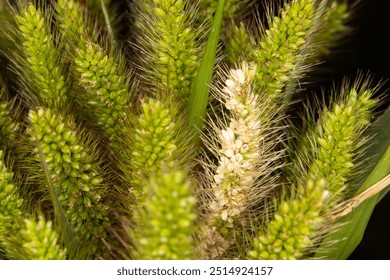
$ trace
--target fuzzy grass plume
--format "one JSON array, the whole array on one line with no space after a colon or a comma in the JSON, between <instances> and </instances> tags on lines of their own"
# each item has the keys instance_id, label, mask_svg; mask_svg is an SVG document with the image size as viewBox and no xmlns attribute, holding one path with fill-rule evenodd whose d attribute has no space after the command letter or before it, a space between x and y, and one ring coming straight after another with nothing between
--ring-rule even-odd
<instances>
[{"instance_id":1,"label":"fuzzy grass plume","mask_svg":"<svg viewBox=\"0 0 390 280\"><path fill-rule=\"evenodd\" d=\"M212 158L205 159L203 163L206 172L211 177L204 188L210 199L206 208L207 214L205 218L205 248L213 258L220 258L224 252L222 244L229 246L233 243L237 243L235 235L239 236L240 232L244 231L250 218L255 219L256 213L252 213L275 187L274 182L270 174L277 169L275 165L276 159L280 158L283 153L273 150L281 138L281 130L276 121L267 121L270 115L268 103L270 99L266 96L257 94L253 91L253 81L256 74L256 67L243 62L240 68L230 70L223 85L215 90L215 96L222 104L225 110L219 113L215 112L210 118L212 125L208 134L204 136L203 140L207 148L218 160L218 164L214 164ZM219 116L223 116L223 120L213 123ZM277 110L270 113L277 115Z\"/></svg>"},{"instance_id":2,"label":"fuzzy grass plume","mask_svg":"<svg viewBox=\"0 0 390 280\"><path fill-rule=\"evenodd\" d=\"M355 248L379 196L385 194L389 179L389 109L377 114L379 87L362 78L334 88L330 95L323 90L324 102L309 102L304 94L299 95L307 105L299 125L286 113L300 104L294 95L310 81L310 71L332 52L349 27L348 20L354 14L347 2L330 0L290 0L277 7L271 0L265 4L265 22L260 18L254 1L216 0L185 1L137 0L128 5L123 1L83 1L79 0L37 1L20 0L15 3L1 0L0 8L0 259L299 259L345 257ZM362 168L364 162L370 162L370 169Z\"/></svg>"}]
</instances>

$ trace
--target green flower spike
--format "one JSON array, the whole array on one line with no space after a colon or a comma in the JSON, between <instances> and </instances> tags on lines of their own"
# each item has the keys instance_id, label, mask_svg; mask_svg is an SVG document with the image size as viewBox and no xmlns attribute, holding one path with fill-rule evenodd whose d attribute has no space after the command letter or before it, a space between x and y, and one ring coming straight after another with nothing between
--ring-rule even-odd
<instances>
[{"instance_id":1,"label":"green flower spike","mask_svg":"<svg viewBox=\"0 0 390 280\"><path fill-rule=\"evenodd\" d=\"M293 198L282 201L279 206L279 212L267 223L266 230L253 240L253 249L248 252L248 259L272 259L277 260L296 259L300 259L308 253L311 247L315 245L315 240L321 233L325 219L324 215L329 209L327 202L329 199L329 192L326 191L326 184L325 180L309 180L304 186L298 186L296 195Z\"/></svg>"},{"instance_id":2,"label":"green flower spike","mask_svg":"<svg viewBox=\"0 0 390 280\"><path fill-rule=\"evenodd\" d=\"M26 219L24 222L24 226L20 233L22 245L22 250L24 253L24 259L31 260L66 260L66 251L62 250L58 244L59 237L57 233L54 229L51 221L47 221L40 215L38 222L33 219Z\"/></svg>"},{"instance_id":3,"label":"green flower spike","mask_svg":"<svg viewBox=\"0 0 390 280\"><path fill-rule=\"evenodd\" d=\"M233 25L228 30L227 38L225 40L225 45L227 56L226 61L231 65L238 62L245 60L249 61L253 61L254 58L249 56L252 52L252 50L256 48L256 43L254 37L251 36L248 31L243 22L239 26Z\"/></svg>"},{"instance_id":4,"label":"green flower spike","mask_svg":"<svg viewBox=\"0 0 390 280\"><path fill-rule=\"evenodd\" d=\"M290 3L285 5L280 16L272 18L269 24L270 28L266 32L259 42L259 47L251 52L249 58L253 57L257 66L256 87L256 92L266 92L272 99L277 101L284 98L281 94L285 94L283 89L292 79L296 78L301 70L300 63L305 57L302 55L306 49L313 32L312 28L315 22L316 8L313 0L294 0ZM275 106L280 105L276 103Z\"/></svg>"},{"instance_id":5,"label":"green flower spike","mask_svg":"<svg viewBox=\"0 0 390 280\"><path fill-rule=\"evenodd\" d=\"M55 17L58 22L58 27L60 31L61 36L65 38L69 43L64 45L70 53L74 53L74 48L80 48L85 49L87 41L91 41L95 42L97 38L97 32L90 28L91 24L89 24L86 11L84 7L77 1L69 0L59 0L57 1Z\"/></svg>"},{"instance_id":6,"label":"green flower spike","mask_svg":"<svg viewBox=\"0 0 390 280\"><path fill-rule=\"evenodd\" d=\"M196 32L191 25L193 21L192 16L195 12L182 0L137 0L136 3L138 10L136 21L137 27L140 31L138 40L138 44L145 56L140 58L146 71L146 81L161 94L168 94L176 101L180 101L181 109L185 108L191 89L191 83L195 75L198 67L199 51L199 46L196 40Z\"/></svg>"},{"instance_id":7,"label":"green flower spike","mask_svg":"<svg viewBox=\"0 0 390 280\"><path fill-rule=\"evenodd\" d=\"M268 106L265 98L253 92L251 84L256 73L256 68L243 62L240 69L231 70L222 89L217 89L215 94L217 99L225 106L228 112L223 114L225 120L215 124L211 124L213 130L210 136L204 137L204 143L218 160L218 165L212 164L212 159L206 160L204 167L212 175L211 186L210 190L212 199L208 206L209 210L205 227L212 228L205 231L208 236L202 237L211 258L220 258L223 250L219 244L225 243L227 245L237 243L232 232L236 228L240 227L238 231L242 232L250 215L249 211L266 197L272 190L275 185L269 175L277 169L274 165L275 159L281 156L281 152L274 152L274 148L279 142L277 137L282 130L272 122L262 122L264 115L269 117ZM225 242L218 240L216 230L212 227L217 227L226 240ZM214 119L218 119L218 115L210 117L210 123Z\"/></svg>"},{"instance_id":8,"label":"green flower spike","mask_svg":"<svg viewBox=\"0 0 390 280\"><path fill-rule=\"evenodd\" d=\"M77 131L75 125L72 121L61 116L48 109L39 109L30 111L29 117L36 134L36 136L31 132L32 143L35 143L37 137L41 145L56 193L63 208L79 244L81 248L88 252L87 258L96 257L103 257L105 251L105 247L103 240L107 238L108 220L108 210L104 203L105 186L97 158L91 147L92 143L87 143Z\"/></svg>"},{"instance_id":9,"label":"green flower spike","mask_svg":"<svg viewBox=\"0 0 390 280\"><path fill-rule=\"evenodd\" d=\"M35 8L31 3L27 8L23 10L16 18L17 26L19 30L18 36L21 42L21 50L22 54L21 61L17 62L17 67L21 73L25 85L30 88L30 95L26 98L32 99L35 103L60 110L66 108L69 103L67 96L67 88L64 76L63 76L61 67L59 65L59 56L58 51L54 45L53 41L53 37L50 33L49 28L49 24L45 21L45 17L40 10Z\"/></svg>"},{"instance_id":10,"label":"green flower spike","mask_svg":"<svg viewBox=\"0 0 390 280\"><path fill-rule=\"evenodd\" d=\"M193 193L192 184L186 181L185 173L181 171L166 172L158 173L145 182L143 199L143 204L136 209L135 217L138 224L135 229L135 235L138 242L137 250L139 259L170 260L180 260L193 258L193 237L195 230L195 222L196 216L195 212L196 198Z\"/></svg>"},{"instance_id":11,"label":"green flower spike","mask_svg":"<svg viewBox=\"0 0 390 280\"><path fill-rule=\"evenodd\" d=\"M143 177L149 178L162 168L172 168L175 161L179 159L180 154L177 149L177 131L179 130L171 109L164 103L154 99L147 99L141 104L142 111L135 125L135 131L132 156L133 159L132 164L135 172L133 181L136 187L135 192L139 194L143 191L139 188Z\"/></svg>"},{"instance_id":12,"label":"green flower spike","mask_svg":"<svg viewBox=\"0 0 390 280\"><path fill-rule=\"evenodd\" d=\"M18 127L14 120L12 118L10 114L10 106L8 102L4 102L0 101L0 149L4 150L4 151L8 152L12 149L13 150L15 150L15 144ZM0 95L1 97L1 92Z\"/></svg>"},{"instance_id":13,"label":"green flower spike","mask_svg":"<svg viewBox=\"0 0 390 280\"><path fill-rule=\"evenodd\" d=\"M82 13L82 9L80 5L77 1L67 0L58 0L56 8L56 18L58 21L59 28L61 31L62 36L66 37L66 38L75 40L77 39L76 43L81 41L81 46L90 35L91 37L91 31L87 25L84 19L84 14ZM78 34L78 38L76 37Z\"/></svg>"},{"instance_id":14,"label":"green flower spike","mask_svg":"<svg viewBox=\"0 0 390 280\"><path fill-rule=\"evenodd\" d=\"M71 57L73 65L74 75L83 92L75 94L74 98L79 102L87 119L91 120L99 131L104 133L110 141L117 153L121 154L124 148L120 141L126 128L125 124L129 114L129 109L130 99L135 89L129 86L129 81L132 73L127 71L123 62L119 63L113 51L109 53L102 47L98 43L97 32L90 29L86 15L79 3L71 0L60 0L57 4L57 16L62 34L72 43L67 46L73 46L72 52L75 56Z\"/></svg>"},{"instance_id":15,"label":"green flower spike","mask_svg":"<svg viewBox=\"0 0 390 280\"><path fill-rule=\"evenodd\" d=\"M0 244L3 245L7 250L6 244L9 237L18 234L23 221L23 214L26 206L24 201L21 197L19 193L19 188L15 185L14 180L14 176L12 172L8 170L8 169L3 161L4 157L4 154L2 150L0 150Z\"/></svg>"},{"instance_id":16,"label":"green flower spike","mask_svg":"<svg viewBox=\"0 0 390 280\"><path fill-rule=\"evenodd\" d=\"M81 104L89 104L89 113L96 119L97 127L105 132L110 140L122 136L124 125L128 116L127 114L131 95L128 86L128 79L125 74L124 65L117 64L113 56L106 55L101 47L92 43L86 43L85 47L76 49L75 70L79 76L79 83L85 91L85 95L81 94L75 98L80 99ZM120 140L115 139L117 143Z\"/></svg>"},{"instance_id":17,"label":"green flower spike","mask_svg":"<svg viewBox=\"0 0 390 280\"><path fill-rule=\"evenodd\" d=\"M328 216L342 201L348 181L352 179L356 167L355 163L358 150L365 141L362 137L362 133L369 123L372 116L372 110L377 101L372 100L373 91L366 89L365 85L360 87L356 85L351 88L347 85L342 89L340 99L336 101L330 110L324 110L320 115L318 122L308 133L307 140L303 141L299 151L298 160L294 161L293 165L297 163L296 170L308 165L308 169L295 172L297 179L293 182L297 187L291 198L281 201L279 211L268 225L266 231L260 234L254 243L254 250L249 253L252 258L275 259L294 259L307 257L325 234L329 233L335 226Z\"/></svg>"},{"instance_id":18,"label":"green flower spike","mask_svg":"<svg viewBox=\"0 0 390 280\"><path fill-rule=\"evenodd\" d=\"M330 5L326 10L321 20L321 25L317 33L314 37L313 45L316 47L315 54L316 57L321 57L330 54L330 49L333 45L347 29L346 23L350 15L348 11L348 5L344 2L340 3L337 1L333 1ZM328 41L331 40L331 43Z\"/></svg>"},{"instance_id":19,"label":"green flower spike","mask_svg":"<svg viewBox=\"0 0 390 280\"><path fill-rule=\"evenodd\" d=\"M377 101L370 99L373 95L373 90L362 88L355 86L350 89L347 86L342 89L340 100L333 105L330 111L325 111L321 114L318 122L308 135L311 143L311 148L313 152L312 157L298 156L307 162L311 162L308 171L308 177L319 176L326 179L332 194L341 196L344 189L347 178L351 178L351 171L355 168L356 155L359 149L366 141L362 136L362 132L370 123L372 116L372 110L377 105ZM304 149L303 147L303 153L308 154Z\"/></svg>"},{"instance_id":20,"label":"green flower spike","mask_svg":"<svg viewBox=\"0 0 390 280\"><path fill-rule=\"evenodd\" d=\"M346 83L338 93L339 98L330 109L323 110L317 122L311 118L306 121L308 129L306 133L299 131L295 132L295 139L290 148L292 164L287 166L286 173L290 175L291 182L295 182L301 178L309 178L315 175L326 179L333 194L338 194L343 189L348 177L355 166L356 156L360 147L366 142L362 135L363 131L370 123L372 116L372 110L377 104L376 100L371 99L376 90L367 89L367 84L361 84L359 82L351 86Z\"/></svg>"},{"instance_id":21,"label":"green flower spike","mask_svg":"<svg viewBox=\"0 0 390 280\"><path fill-rule=\"evenodd\" d=\"M41 216L38 225L29 214L25 220L27 207L24 200L19 193L19 189L15 183L13 173L8 170L3 161L3 151L0 150L0 244L5 250L6 256L11 259L65 259L65 251L61 250L57 243L58 239L57 233L52 228L51 222L47 222Z\"/></svg>"}]
</instances>

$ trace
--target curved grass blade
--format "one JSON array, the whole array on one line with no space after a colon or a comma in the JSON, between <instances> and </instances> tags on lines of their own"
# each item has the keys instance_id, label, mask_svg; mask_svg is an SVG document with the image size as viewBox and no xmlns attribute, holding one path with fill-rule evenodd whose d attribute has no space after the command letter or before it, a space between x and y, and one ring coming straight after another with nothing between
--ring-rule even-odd
<instances>
[{"instance_id":1,"label":"curved grass blade","mask_svg":"<svg viewBox=\"0 0 390 280\"><path fill-rule=\"evenodd\" d=\"M35 139L40 159L42 165L43 171L53 205L54 210L55 214L55 217L58 221L59 227L63 237L67 248L70 259L76 259L78 255L79 248L75 237L72 229L63 209L60 203L54 187L52 181L50 172L40 142L36 133L35 126L31 122L32 129Z\"/></svg>"},{"instance_id":2,"label":"curved grass blade","mask_svg":"<svg viewBox=\"0 0 390 280\"><path fill-rule=\"evenodd\" d=\"M219 37L221 27L223 20L223 12L226 0L218 0L217 7L212 26L206 45L204 54L200 64L198 72L193 82L192 88L189 100L189 109L188 118L190 125L194 125L193 132L197 142L199 138L199 129L201 129L206 115L206 110L209 97L209 85L212 79Z\"/></svg>"},{"instance_id":3,"label":"curved grass blade","mask_svg":"<svg viewBox=\"0 0 390 280\"><path fill-rule=\"evenodd\" d=\"M374 142L372 146L368 148L364 156L364 157L368 158L368 166L374 167L376 163L381 159L381 155L385 154L386 150L390 147L390 108L388 108L386 112L368 129L367 134L370 135L375 135ZM382 191L379 200L383 198L387 193L390 190L389 189Z\"/></svg>"},{"instance_id":4,"label":"curved grass blade","mask_svg":"<svg viewBox=\"0 0 390 280\"><path fill-rule=\"evenodd\" d=\"M355 249L361 241L370 217L375 206L378 202L389 190L389 187L378 194L367 200L361 204L350 214L340 219L339 222L345 225L325 238L316 255L315 258L338 259L346 259ZM376 183L390 173L390 132L389 128L390 120L390 109L388 109L383 116L376 121L366 132L370 135L376 135L373 139L373 143L367 150L365 157L369 157L368 162L370 166L374 166L374 168L367 171L368 176L356 193L360 193Z\"/></svg>"}]
</instances>

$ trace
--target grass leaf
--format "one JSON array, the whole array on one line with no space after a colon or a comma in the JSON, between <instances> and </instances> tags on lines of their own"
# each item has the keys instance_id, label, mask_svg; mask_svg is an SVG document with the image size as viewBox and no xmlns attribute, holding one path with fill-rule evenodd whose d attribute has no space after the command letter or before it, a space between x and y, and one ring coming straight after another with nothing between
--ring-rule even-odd
<instances>
[{"instance_id":1,"label":"grass leaf","mask_svg":"<svg viewBox=\"0 0 390 280\"><path fill-rule=\"evenodd\" d=\"M110 18L107 7L106 7L107 5L104 0L100 0L101 7L104 17L107 30L108 31L111 42L114 45L116 45L117 42L115 37L113 29L113 25Z\"/></svg>"},{"instance_id":2,"label":"grass leaf","mask_svg":"<svg viewBox=\"0 0 390 280\"><path fill-rule=\"evenodd\" d=\"M206 110L209 97L209 85L212 79L213 72L220 31L223 20L223 12L226 0L218 0L218 3L212 26L206 46L204 54L200 64L198 72L194 80L189 100L189 113L188 115L189 123L194 126L193 132L197 139L199 135L198 129L201 129L206 115Z\"/></svg>"}]
</instances>

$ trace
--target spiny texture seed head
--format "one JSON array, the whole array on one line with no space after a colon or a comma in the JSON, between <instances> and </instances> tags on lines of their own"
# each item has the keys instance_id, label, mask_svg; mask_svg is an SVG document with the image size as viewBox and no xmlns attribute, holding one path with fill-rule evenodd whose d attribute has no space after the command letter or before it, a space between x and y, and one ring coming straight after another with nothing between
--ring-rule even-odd
<instances>
[{"instance_id":1,"label":"spiny texture seed head","mask_svg":"<svg viewBox=\"0 0 390 280\"><path fill-rule=\"evenodd\" d=\"M174 166L170 166L175 162L176 151L177 147L176 143L177 131L177 125L170 109L167 104L154 99L147 99L142 104L142 111L135 125L135 131L132 157L133 155L133 170L135 171L134 184L139 185L143 176L149 177L154 174L163 167L167 168L171 168Z\"/></svg>"},{"instance_id":2,"label":"spiny texture seed head","mask_svg":"<svg viewBox=\"0 0 390 280\"><path fill-rule=\"evenodd\" d=\"M256 43L254 37L252 37L247 29L243 23L239 25L234 25L229 28L227 36L225 40L225 44L227 56L226 60L227 60L229 64L233 64L244 60L249 61L253 61L254 58L249 56L256 47Z\"/></svg>"},{"instance_id":3,"label":"spiny texture seed head","mask_svg":"<svg viewBox=\"0 0 390 280\"><path fill-rule=\"evenodd\" d=\"M15 183L14 174L7 167L4 161L4 154L2 150L0 150L0 245L4 250L6 252L7 258L14 259L27 259L28 255L21 250L21 232L24 228L24 223L23 219L26 215L27 206L25 201L20 194L20 187Z\"/></svg>"},{"instance_id":4,"label":"spiny texture seed head","mask_svg":"<svg viewBox=\"0 0 390 280\"><path fill-rule=\"evenodd\" d=\"M254 74L253 69L249 69L248 65L243 64L243 69L231 70L229 79L226 81L226 85L223 89L222 98L224 99L226 108L231 111L232 115L229 125L226 129L222 129L218 132L219 140L221 144L218 167L215 172L214 179L215 184L212 187L215 198L215 203L210 206L213 211L219 210L222 220L227 221L231 223L233 217L241 213L247 206L247 196L250 192L249 188L254 182L253 172L256 166L259 154L259 143L262 137L261 132L259 110L255 94L250 90L250 82Z\"/></svg>"},{"instance_id":5,"label":"spiny texture seed head","mask_svg":"<svg viewBox=\"0 0 390 280\"><path fill-rule=\"evenodd\" d=\"M316 56L319 57L330 54L330 48L334 45L328 42L331 40L334 42L343 34L344 34L347 29L346 23L350 15L348 11L348 6L346 2L333 1L327 9L323 16L322 25L314 37L314 41L313 43L316 47Z\"/></svg>"},{"instance_id":6,"label":"spiny texture seed head","mask_svg":"<svg viewBox=\"0 0 390 280\"><path fill-rule=\"evenodd\" d=\"M107 133L108 137L112 140L117 134L121 134L125 120L126 122L128 108L131 95L128 89L127 78L124 74L123 65L119 65L112 56L106 55L102 48L95 44L87 42L84 48L80 48L76 49L75 68L79 78L79 83L85 91L85 96L77 96L82 102L88 104L91 112L90 113L96 120L97 126Z\"/></svg>"},{"instance_id":7,"label":"spiny texture seed head","mask_svg":"<svg viewBox=\"0 0 390 280\"><path fill-rule=\"evenodd\" d=\"M196 32L191 26L192 21L191 17L191 13L186 7L185 1L170 0L168 1L149 1L136 1L139 9L137 21L138 27L143 30L138 43L145 52L147 56L140 58L145 61L144 67L146 68L148 80L151 81L153 87L163 93L172 95L173 100L180 101L184 105L187 103L183 100L188 100L191 87L191 83L198 67L199 48L196 38Z\"/></svg>"},{"instance_id":8,"label":"spiny texture seed head","mask_svg":"<svg viewBox=\"0 0 390 280\"><path fill-rule=\"evenodd\" d=\"M34 96L28 96L38 104L58 109L62 109L66 107L68 103L67 96L67 87L61 68L58 63L59 59L58 51L53 43L53 37L50 33L48 24L45 20L45 18L40 10L35 8L31 3L27 8L22 11L16 18L17 26L20 32L18 35L22 44L21 49L23 62L22 60L18 66L21 70L23 74L23 79L28 87L32 87L31 92Z\"/></svg>"},{"instance_id":9,"label":"spiny texture seed head","mask_svg":"<svg viewBox=\"0 0 390 280\"><path fill-rule=\"evenodd\" d=\"M335 102L331 109L321 112L318 121L309 131L305 139L298 148L296 159L291 165L302 173L295 172L296 179L291 181L296 186L291 197L282 200L272 221L267 224L267 229L260 233L254 244L254 249L249 254L252 258L273 259L295 259L305 257L321 237L329 232L334 226L330 221L326 219L333 209L341 202L347 181L351 179L355 164L357 150L363 145L357 141L365 141L361 137L363 131L369 124L376 101L371 99L373 91L365 89L365 84L359 88L358 84L352 87L346 86L342 89L340 98Z\"/></svg>"},{"instance_id":10,"label":"spiny texture seed head","mask_svg":"<svg viewBox=\"0 0 390 280\"><path fill-rule=\"evenodd\" d=\"M35 146L36 136L41 145L56 193L76 236L78 237L78 241L88 248L89 256L90 257L104 253L105 247L101 240L107 238L108 218L107 208L104 201L104 184L100 168L99 169L97 158L89 143L83 141L82 135L78 133L73 122L48 109L40 108L39 109L30 111L29 118L35 131L35 135L31 128L29 133Z\"/></svg>"},{"instance_id":11,"label":"spiny texture seed head","mask_svg":"<svg viewBox=\"0 0 390 280\"><path fill-rule=\"evenodd\" d=\"M59 29L61 30L61 34L71 42L75 42L78 47L84 47L85 42L88 37L92 35L91 31L86 24L85 17L83 13L82 14L83 9L77 1L67 0L58 0L56 8L56 18L59 22Z\"/></svg>"},{"instance_id":12,"label":"spiny texture seed head","mask_svg":"<svg viewBox=\"0 0 390 280\"><path fill-rule=\"evenodd\" d=\"M140 259L165 259L174 260L191 259L193 256L193 235L195 231L195 222L196 216L195 212L196 198L193 193L192 184L187 180L184 172L179 170L173 171L161 172L145 181L143 200L143 204L138 208L135 216L138 224L135 232L138 242L137 250Z\"/></svg>"},{"instance_id":13,"label":"spiny texture seed head","mask_svg":"<svg viewBox=\"0 0 390 280\"><path fill-rule=\"evenodd\" d=\"M244 62L239 69L232 69L227 76L224 86L215 92L216 97L224 106L227 112L223 114L225 120L215 124L211 123L210 138L204 137L204 143L218 160L218 164L213 163L212 159L206 160L204 167L211 176L209 184L211 201L208 206L207 227L217 227L221 232L228 233L238 224L243 225L252 207L261 201L273 188L273 183L269 176L276 168L272 162L282 154L273 152L274 146L278 143L277 136L281 134L278 126L272 127L273 121L263 122L264 117L268 118L276 112L269 114L268 97L263 95L259 95L252 91L252 84L257 68ZM205 230L205 234L214 234L205 238L214 244L218 240L216 230ZM207 251L214 246L209 244ZM215 257L214 252L209 253ZM228 243L233 241L228 239Z\"/></svg>"},{"instance_id":14,"label":"spiny texture seed head","mask_svg":"<svg viewBox=\"0 0 390 280\"><path fill-rule=\"evenodd\" d=\"M8 103L9 102L4 102L0 101L0 149L2 149L6 151L10 148L14 146L15 144L18 127L18 126L12 118L10 112L10 107Z\"/></svg>"},{"instance_id":15,"label":"spiny texture seed head","mask_svg":"<svg viewBox=\"0 0 390 280\"><path fill-rule=\"evenodd\" d=\"M18 259L65 259L65 251L60 249L58 242L58 234L53 230L51 222L46 222L42 216L38 223L30 215L26 214L27 208L24 201L19 192L20 190L14 182L13 173L8 170L3 161L3 151L0 150L0 245L5 249L8 257Z\"/></svg>"},{"instance_id":16,"label":"spiny texture seed head","mask_svg":"<svg viewBox=\"0 0 390 280\"><path fill-rule=\"evenodd\" d=\"M25 259L30 260L66 260L66 251L62 249L58 243L59 239L58 233L54 229L51 221L47 221L40 215L38 222L31 218L24 221L24 226L20 233L22 242L22 248L21 248L24 252Z\"/></svg>"},{"instance_id":17,"label":"spiny texture seed head","mask_svg":"<svg viewBox=\"0 0 390 280\"><path fill-rule=\"evenodd\" d=\"M360 137L362 132L369 124L372 117L372 109L376 106L377 102L371 99L373 91L367 90L358 93L354 87L339 102L335 102L330 111L325 111L320 117L320 119L311 135L312 145L315 144L312 148L316 152L314 161L310 167L309 173L324 177L329 182L331 193L336 194L342 191L349 175L354 166L356 152L362 145L365 141Z\"/></svg>"},{"instance_id":18,"label":"spiny texture seed head","mask_svg":"<svg viewBox=\"0 0 390 280\"><path fill-rule=\"evenodd\" d=\"M312 118L308 120L309 127L304 139L301 139L303 132L298 132L295 140L298 144L291 149L292 158L294 159L293 163L289 168L293 183L299 178L310 178L314 176L320 176L326 179L332 194L340 197L346 186L346 182L352 177L351 171L355 169L356 157L359 153L359 149L366 141L362 137L362 133L369 124L372 117L372 111L378 102L372 98L374 91L367 89L365 85L359 85L359 83L352 86L347 85L342 88L340 92L340 97L334 103L330 109L323 110L320 115L316 124Z\"/></svg>"},{"instance_id":19,"label":"spiny texture seed head","mask_svg":"<svg viewBox=\"0 0 390 280\"><path fill-rule=\"evenodd\" d=\"M306 254L310 252L310 247L314 245L313 239L316 237L322 228L325 218L323 214L328 210L326 186L326 181L322 179L318 180L309 180L304 186L298 186L297 195L292 198L288 198L280 203L279 212L275 214L272 220L267 223L265 230L260 232L257 238L253 239L253 249L249 251L248 256L251 259L272 259L277 260L296 259L300 259Z\"/></svg>"},{"instance_id":20,"label":"spiny texture seed head","mask_svg":"<svg viewBox=\"0 0 390 280\"><path fill-rule=\"evenodd\" d=\"M4 162L4 154L2 150L0 150L0 244L19 231L21 226L21 218L23 215L25 204L19 193L19 188L15 185L14 181L13 174L6 166Z\"/></svg>"},{"instance_id":21,"label":"spiny texture seed head","mask_svg":"<svg viewBox=\"0 0 390 280\"><path fill-rule=\"evenodd\" d=\"M256 83L258 92L264 91L271 97L276 100L282 98L282 90L290 80L296 77L298 71L297 67L302 59L301 55L305 49L312 32L312 28L315 17L315 5L313 0L294 0L285 6L280 17L274 17L270 23L270 27L263 36L259 44L259 48L255 49L251 55L254 56L257 67Z\"/></svg>"},{"instance_id":22,"label":"spiny texture seed head","mask_svg":"<svg viewBox=\"0 0 390 280\"><path fill-rule=\"evenodd\" d=\"M120 158L125 148L127 150L128 143L122 139L127 128L129 115L130 99L135 91L135 86L130 86L130 79L132 79L133 73L127 69L125 61L116 55L120 52L113 46L107 42L101 43L97 36L98 32L90 28L89 20L88 16L91 11L87 10L77 2L70 0L62 0L58 1L57 16L62 34L70 42L67 45L71 54L70 59L72 73L80 88L76 88L75 92L73 96L83 110L84 118L90 120L101 135L108 139L114 153Z\"/></svg>"}]
</instances>

